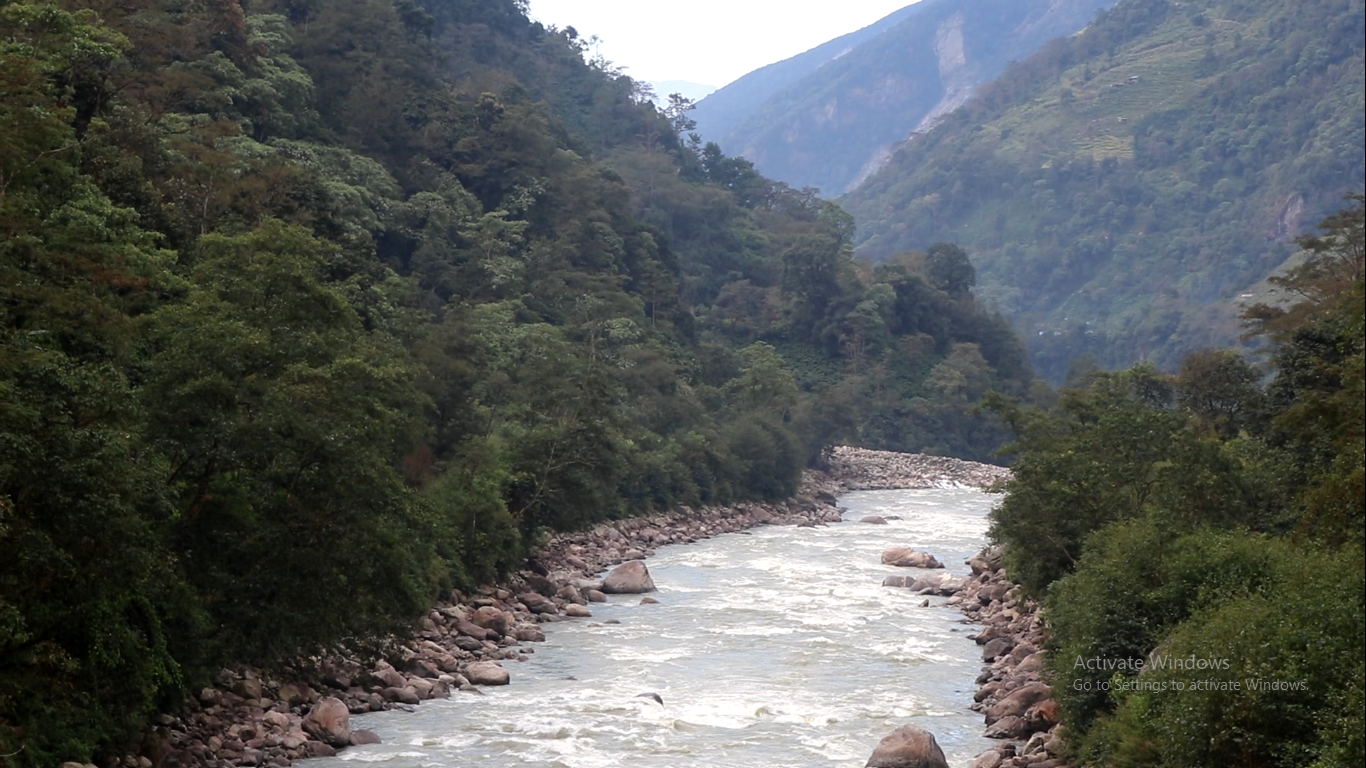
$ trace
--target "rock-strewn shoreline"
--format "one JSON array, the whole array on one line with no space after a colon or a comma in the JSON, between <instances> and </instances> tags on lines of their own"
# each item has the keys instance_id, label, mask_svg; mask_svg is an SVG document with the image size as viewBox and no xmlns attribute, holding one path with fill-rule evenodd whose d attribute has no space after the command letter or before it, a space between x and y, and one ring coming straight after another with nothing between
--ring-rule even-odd
<instances>
[{"instance_id":1,"label":"rock-strewn shoreline","mask_svg":"<svg viewBox=\"0 0 1366 768\"><path fill-rule=\"evenodd\" d=\"M1001 745L979 755L970 768L1068 768L1061 756L1064 750L1057 702L1053 698L1050 686L1040 678L1047 657L1043 649L1045 633L1037 602L1022 596L1018 585L1009 580L1003 567L1000 547L988 548L968 561L974 575L947 603L958 606L970 620L984 626L973 638L981 647L985 669L978 679L973 708L985 715L987 737L1003 740Z\"/></svg>"},{"instance_id":2,"label":"rock-strewn shoreline","mask_svg":"<svg viewBox=\"0 0 1366 768\"><path fill-rule=\"evenodd\" d=\"M374 733L349 729L349 714L414 706L427 699L479 694L479 686L515 682L516 663L535 651L534 644L545 639L539 624L592 617L591 604L605 600L602 572L612 566L649 557L658 546L691 542L762 525L818 526L842 520L835 495L853 490L943 487L984 487L1009 476L1004 468L947 458L840 447L833 451L828 471L805 473L800 491L787 501L694 509L684 506L670 512L604 523L588 531L555 535L528 564L529 569L474 594L457 594L433 607L410 639L392 638L381 661L346 653L287 665L272 673L248 668L221 671L215 684L188 698L179 715L160 715L140 754L129 754L121 761L127 768L265 766L283 767L303 758L332 755L348 745L376 742ZM966 587L970 596L981 593L976 579ZM82 768L69 762L61 768Z\"/></svg>"}]
</instances>

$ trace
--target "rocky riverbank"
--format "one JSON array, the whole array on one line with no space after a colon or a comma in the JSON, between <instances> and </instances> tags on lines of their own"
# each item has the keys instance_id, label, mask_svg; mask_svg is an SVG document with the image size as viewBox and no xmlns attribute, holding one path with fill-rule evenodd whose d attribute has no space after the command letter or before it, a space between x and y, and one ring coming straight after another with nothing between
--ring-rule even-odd
<instances>
[{"instance_id":1,"label":"rocky riverbank","mask_svg":"<svg viewBox=\"0 0 1366 768\"><path fill-rule=\"evenodd\" d=\"M977 680L974 709L985 714L986 737L1004 740L1002 744L978 756L971 768L1068 768L1062 757L1063 744L1058 707L1049 685L1040 678L1047 657L1042 649L1046 637L1036 601L1022 597L1018 586L1009 580L1001 563L1000 547L988 549L968 561L973 576L947 603L956 605L974 622L984 626L974 637L986 666Z\"/></svg>"},{"instance_id":2,"label":"rocky riverbank","mask_svg":"<svg viewBox=\"0 0 1366 768\"><path fill-rule=\"evenodd\" d=\"M460 695L479 695L480 686L515 684L516 663L526 658L545 637L540 624L592 617L592 603L604 601L606 593L643 593L654 590L643 561L659 546L692 542L761 525L820 526L841 520L835 494L857 489L986 486L1009 475L1001 468L950 459L838 447L826 472L807 472L799 493L786 502L699 508L680 507L670 512L602 524L588 531L554 536L520 574L471 594L455 594L430 610L410 639L391 638L377 655L341 651L328 657L303 660L270 672L248 668L221 671L214 685L187 699L180 714L160 716L139 754L128 754L121 762L126 768L265 766L284 767L300 759L330 755L347 746L377 741L375 733L350 730L348 715L418 705L425 700Z\"/></svg>"},{"instance_id":3,"label":"rocky riverbank","mask_svg":"<svg viewBox=\"0 0 1366 768\"><path fill-rule=\"evenodd\" d=\"M832 449L826 472L808 475L807 481L813 488L835 495L860 490L881 490L949 487L986 488L1010 478L1010 470L1004 467L927 454L909 454L842 446Z\"/></svg>"}]
</instances>

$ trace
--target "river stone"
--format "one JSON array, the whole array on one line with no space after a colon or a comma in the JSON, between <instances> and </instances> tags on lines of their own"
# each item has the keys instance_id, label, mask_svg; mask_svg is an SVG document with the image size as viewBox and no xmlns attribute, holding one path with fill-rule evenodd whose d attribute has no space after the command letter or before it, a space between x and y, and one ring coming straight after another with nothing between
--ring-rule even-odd
<instances>
[{"instance_id":1,"label":"river stone","mask_svg":"<svg viewBox=\"0 0 1366 768\"><path fill-rule=\"evenodd\" d=\"M308 702L311 698L309 689L307 685L290 683L281 686L277 689L276 698L280 701L285 703L287 707L297 706Z\"/></svg>"},{"instance_id":2,"label":"river stone","mask_svg":"<svg viewBox=\"0 0 1366 768\"><path fill-rule=\"evenodd\" d=\"M569 603L564 606L563 613L565 616L573 618L585 618L593 616L591 611L585 606L574 603Z\"/></svg>"},{"instance_id":3,"label":"river stone","mask_svg":"<svg viewBox=\"0 0 1366 768\"><path fill-rule=\"evenodd\" d=\"M1017 716L1011 715L998 719L985 730L984 737L994 739L1019 739L1028 736L1028 729L1023 719Z\"/></svg>"},{"instance_id":4,"label":"river stone","mask_svg":"<svg viewBox=\"0 0 1366 768\"><path fill-rule=\"evenodd\" d=\"M908 567L932 569L941 568L945 566L929 553L919 552L910 547L904 546L896 546L885 549L881 556L881 564L899 567Z\"/></svg>"},{"instance_id":5,"label":"river stone","mask_svg":"<svg viewBox=\"0 0 1366 768\"><path fill-rule=\"evenodd\" d=\"M1014 647L1015 643L1013 639L1009 637L999 637L990 641L983 647L982 658L983 662L991 662L1006 654Z\"/></svg>"},{"instance_id":6,"label":"river stone","mask_svg":"<svg viewBox=\"0 0 1366 768\"><path fill-rule=\"evenodd\" d=\"M233 692L245 699L258 700L263 696L263 687L259 679L250 677L245 677L233 684Z\"/></svg>"},{"instance_id":7,"label":"river stone","mask_svg":"<svg viewBox=\"0 0 1366 768\"><path fill-rule=\"evenodd\" d=\"M382 743L381 739L375 732L363 729L359 729L352 732L350 741L353 746L357 746Z\"/></svg>"},{"instance_id":8,"label":"river stone","mask_svg":"<svg viewBox=\"0 0 1366 768\"><path fill-rule=\"evenodd\" d=\"M945 756L932 734L908 723L884 737L877 746L867 762L864 768L949 768Z\"/></svg>"},{"instance_id":9,"label":"river stone","mask_svg":"<svg viewBox=\"0 0 1366 768\"><path fill-rule=\"evenodd\" d=\"M532 614L549 614L557 612L557 608L554 602L541 594L533 592L518 594L518 598Z\"/></svg>"},{"instance_id":10,"label":"river stone","mask_svg":"<svg viewBox=\"0 0 1366 768\"><path fill-rule=\"evenodd\" d=\"M476 625L499 635L507 635L510 623L508 615L504 611L492 606L484 606L477 609L471 616L471 621Z\"/></svg>"},{"instance_id":11,"label":"river stone","mask_svg":"<svg viewBox=\"0 0 1366 768\"><path fill-rule=\"evenodd\" d=\"M883 525L887 524L887 520L880 516L866 516L861 518L859 522L867 524Z\"/></svg>"},{"instance_id":12,"label":"river stone","mask_svg":"<svg viewBox=\"0 0 1366 768\"><path fill-rule=\"evenodd\" d=\"M607 594L638 594L657 591L655 585L644 562L639 560L633 560L622 564L613 569L603 581L601 591Z\"/></svg>"},{"instance_id":13,"label":"river stone","mask_svg":"<svg viewBox=\"0 0 1366 768\"><path fill-rule=\"evenodd\" d=\"M1031 682L1013 691L988 708L985 713L987 723L991 723L1006 717L1023 715L1034 705L1051 697L1051 688L1046 683L1038 682Z\"/></svg>"},{"instance_id":14,"label":"river stone","mask_svg":"<svg viewBox=\"0 0 1366 768\"><path fill-rule=\"evenodd\" d=\"M480 640L488 639L489 631L484 628L473 623L466 618L460 617L455 620L454 624L455 628L460 635L468 636Z\"/></svg>"},{"instance_id":15,"label":"river stone","mask_svg":"<svg viewBox=\"0 0 1366 768\"><path fill-rule=\"evenodd\" d=\"M557 589L557 584L544 576L537 574L528 574L524 579L528 587L534 592L548 598L553 596Z\"/></svg>"},{"instance_id":16,"label":"river stone","mask_svg":"<svg viewBox=\"0 0 1366 768\"><path fill-rule=\"evenodd\" d=\"M882 583L883 586L902 588L910 588L916 583L917 577L905 575L892 575L885 578Z\"/></svg>"},{"instance_id":17,"label":"river stone","mask_svg":"<svg viewBox=\"0 0 1366 768\"><path fill-rule=\"evenodd\" d=\"M510 681L510 675L498 662L476 662L470 664L464 672L464 676L473 684L495 686L508 685Z\"/></svg>"},{"instance_id":18,"label":"river stone","mask_svg":"<svg viewBox=\"0 0 1366 768\"><path fill-rule=\"evenodd\" d=\"M386 662L381 661L377 664L372 676L379 680L387 687L403 688L407 683L405 677Z\"/></svg>"},{"instance_id":19,"label":"river stone","mask_svg":"<svg viewBox=\"0 0 1366 768\"><path fill-rule=\"evenodd\" d=\"M349 725L349 709L342 701L334 697L325 697L317 702L307 716L303 718L301 726L303 731L320 741L332 746L341 747L349 745L351 733Z\"/></svg>"},{"instance_id":20,"label":"river stone","mask_svg":"<svg viewBox=\"0 0 1366 768\"><path fill-rule=\"evenodd\" d=\"M982 753L973 762L971 768L999 768L1004 760L1002 754L998 751L993 749Z\"/></svg>"},{"instance_id":21,"label":"river stone","mask_svg":"<svg viewBox=\"0 0 1366 768\"><path fill-rule=\"evenodd\" d=\"M456 637L452 642L459 649L469 652L474 652L484 649L483 641L474 637L461 635ZM517 637L517 639L522 640L526 638Z\"/></svg>"},{"instance_id":22,"label":"river stone","mask_svg":"<svg viewBox=\"0 0 1366 768\"><path fill-rule=\"evenodd\" d=\"M1023 718L1030 731L1035 732L1046 731L1059 723L1060 719L1060 707L1057 702L1050 698L1042 701L1030 707L1026 712Z\"/></svg>"}]
</instances>

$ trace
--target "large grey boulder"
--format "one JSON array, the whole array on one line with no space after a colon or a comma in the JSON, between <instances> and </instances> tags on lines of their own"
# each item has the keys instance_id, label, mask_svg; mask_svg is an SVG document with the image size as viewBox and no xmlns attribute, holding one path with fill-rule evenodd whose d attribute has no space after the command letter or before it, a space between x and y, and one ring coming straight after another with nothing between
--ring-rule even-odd
<instances>
[{"instance_id":1,"label":"large grey boulder","mask_svg":"<svg viewBox=\"0 0 1366 768\"><path fill-rule=\"evenodd\" d=\"M623 563L612 570L603 581L601 591L607 594L638 594L656 591L656 587L643 561L634 560Z\"/></svg>"},{"instance_id":2,"label":"large grey boulder","mask_svg":"<svg viewBox=\"0 0 1366 768\"><path fill-rule=\"evenodd\" d=\"M945 756L932 734L914 725L907 724L884 737L877 746L867 762L865 768L949 768Z\"/></svg>"}]
</instances>

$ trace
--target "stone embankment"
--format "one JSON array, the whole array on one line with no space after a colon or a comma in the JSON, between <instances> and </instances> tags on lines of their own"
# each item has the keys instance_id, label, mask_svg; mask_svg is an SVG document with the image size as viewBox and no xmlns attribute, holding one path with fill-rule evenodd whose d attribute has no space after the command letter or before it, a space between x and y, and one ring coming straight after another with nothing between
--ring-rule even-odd
<instances>
[{"instance_id":1,"label":"stone embankment","mask_svg":"<svg viewBox=\"0 0 1366 768\"><path fill-rule=\"evenodd\" d=\"M222 671L213 685L188 698L179 715L160 715L140 754L129 754L120 762L126 768L270 766L280 768L304 758L332 755L346 746L378 742L376 734L349 728L350 714L416 706L424 700L460 695L478 695L482 686L515 684L515 664L535 652L534 644L545 639L541 624L592 617L591 604L604 601L608 593L637 594L655 590L643 561L659 546L691 542L762 525L818 526L842 520L834 497L849 490L948 487L984 487L1008 477L1008 470L960 460L841 447L834 450L827 472L807 472L799 493L787 502L692 509L684 506L670 512L601 524L588 531L555 535L520 574L470 595L456 593L431 609L409 639L390 638L379 660L347 651L283 666L271 673L249 668ZM975 582L967 585L963 600L978 594ZM72 763L61 768L95 768ZM942 595L949 584L935 584Z\"/></svg>"}]
</instances>

